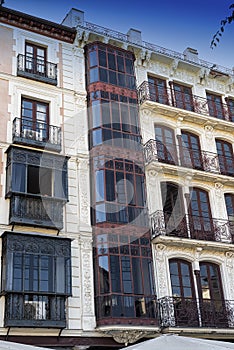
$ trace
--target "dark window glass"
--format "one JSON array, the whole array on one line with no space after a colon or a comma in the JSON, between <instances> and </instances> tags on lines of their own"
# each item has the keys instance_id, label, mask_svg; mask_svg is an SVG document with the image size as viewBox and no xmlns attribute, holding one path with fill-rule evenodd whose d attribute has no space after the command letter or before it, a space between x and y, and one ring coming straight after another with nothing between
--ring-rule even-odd
<instances>
[{"instance_id":1,"label":"dark window glass","mask_svg":"<svg viewBox=\"0 0 234 350\"><path fill-rule=\"evenodd\" d=\"M133 62L131 59L127 59L126 57L125 61L126 67L126 72L129 74L134 75Z\"/></svg>"},{"instance_id":2,"label":"dark window glass","mask_svg":"<svg viewBox=\"0 0 234 350\"><path fill-rule=\"evenodd\" d=\"M225 115L223 107L222 100L221 96L216 95L209 93L207 93L207 99L209 111L209 114L214 117L221 119L225 119Z\"/></svg>"},{"instance_id":3,"label":"dark window glass","mask_svg":"<svg viewBox=\"0 0 234 350\"><path fill-rule=\"evenodd\" d=\"M108 82L108 76L107 71L108 73L107 69L101 68L99 70L100 77L100 81L104 82Z\"/></svg>"},{"instance_id":4,"label":"dark window glass","mask_svg":"<svg viewBox=\"0 0 234 350\"><path fill-rule=\"evenodd\" d=\"M168 98L166 85L166 81L159 78L149 76L148 78L149 86L150 100L164 104L168 104Z\"/></svg>"},{"instance_id":5,"label":"dark window glass","mask_svg":"<svg viewBox=\"0 0 234 350\"><path fill-rule=\"evenodd\" d=\"M221 140L216 139L216 146L218 155L219 163L220 170L221 174L232 176L234 176L234 163L233 148L231 143Z\"/></svg>"},{"instance_id":6,"label":"dark window glass","mask_svg":"<svg viewBox=\"0 0 234 350\"><path fill-rule=\"evenodd\" d=\"M177 155L175 141L174 131L171 129L167 127L163 126L156 126L155 129L156 146L157 150L158 159L159 161L168 163L172 164L176 164L177 162Z\"/></svg>"},{"instance_id":7,"label":"dark window glass","mask_svg":"<svg viewBox=\"0 0 234 350\"><path fill-rule=\"evenodd\" d=\"M110 53L108 53L108 63L109 69L114 70L116 70L116 68L115 55Z\"/></svg>"},{"instance_id":8,"label":"dark window glass","mask_svg":"<svg viewBox=\"0 0 234 350\"><path fill-rule=\"evenodd\" d=\"M26 190L25 186L26 174L26 165L24 164L14 163L12 166L12 191L17 192L25 192Z\"/></svg>"},{"instance_id":9,"label":"dark window glass","mask_svg":"<svg viewBox=\"0 0 234 350\"><path fill-rule=\"evenodd\" d=\"M181 136L181 141L182 143L180 148L181 162L183 166L190 167L201 170L203 170L203 166L201 153L199 137L197 135L184 131L182 131Z\"/></svg>"},{"instance_id":10,"label":"dark window glass","mask_svg":"<svg viewBox=\"0 0 234 350\"><path fill-rule=\"evenodd\" d=\"M176 107L191 111L195 110L194 109L193 104L193 100L192 91L190 87L185 86L174 83L173 86L174 87L175 103Z\"/></svg>"},{"instance_id":11,"label":"dark window glass","mask_svg":"<svg viewBox=\"0 0 234 350\"><path fill-rule=\"evenodd\" d=\"M132 284L131 267L130 258L128 257L124 257L124 255L121 259L122 271L121 269L122 274L123 292L126 293L131 293L133 292L132 288Z\"/></svg>"},{"instance_id":12,"label":"dark window glass","mask_svg":"<svg viewBox=\"0 0 234 350\"><path fill-rule=\"evenodd\" d=\"M191 237L198 239L202 239L213 240L214 232L209 200L208 193L201 189L197 188L193 188L190 192L190 200L189 213Z\"/></svg>"},{"instance_id":13,"label":"dark window glass","mask_svg":"<svg viewBox=\"0 0 234 350\"><path fill-rule=\"evenodd\" d=\"M125 71L124 66L124 58L120 56L117 56L117 65L118 71L123 72Z\"/></svg>"},{"instance_id":14,"label":"dark window glass","mask_svg":"<svg viewBox=\"0 0 234 350\"><path fill-rule=\"evenodd\" d=\"M99 65L103 67L107 67L106 52L104 51L99 50L98 52L99 58Z\"/></svg>"},{"instance_id":15,"label":"dark window glass","mask_svg":"<svg viewBox=\"0 0 234 350\"><path fill-rule=\"evenodd\" d=\"M234 99L232 99L228 98L227 101L228 110L229 114L229 120L233 122L234 122Z\"/></svg>"},{"instance_id":16,"label":"dark window glass","mask_svg":"<svg viewBox=\"0 0 234 350\"><path fill-rule=\"evenodd\" d=\"M115 175L114 171L108 170L106 170L106 200L109 201L114 201L115 199L115 193L114 188L115 190L115 184L114 175Z\"/></svg>"},{"instance_id":17,"label":"dark window glass","mask_svg":"<svg viewBox=\"0 0 234 350\"><path fill-rule=\"evenodd\" d=\"M119 293L117 292L121 292L121 288L120 271L120 267L119 256L111 255L110 258L111 279L112 287L112 292Z\"/></svg>"},{"instance_id":18,"label":"dark window glass","mask_svg":"<svg viewBox=\"0 0 234 350\"><path fill-rule=\"evenodd\" d=\"M169 262L170 274L172 291L172 295L175 297L187 298L187 297L191 298L195 298L194 286L192 270L191 265L190 263L182 260L178 260L172 259Z\"/></svg>"}]
</instances>

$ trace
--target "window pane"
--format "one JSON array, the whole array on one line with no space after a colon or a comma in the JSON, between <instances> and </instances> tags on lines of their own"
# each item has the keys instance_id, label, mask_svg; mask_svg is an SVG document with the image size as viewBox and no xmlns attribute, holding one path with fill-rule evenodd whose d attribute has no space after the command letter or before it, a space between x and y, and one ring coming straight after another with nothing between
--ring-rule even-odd
<instances>
[{"instance_id":1,"label":"window pane","mask_svg":"<svg viewBox=\"0 0 234 350\"><path fill-rule=\"evenodd\" d=\"M99 57L99 65L103 67L107 67L106 56L106 52L104 51L100 51L99 49L98 53Z\"/></svg>"},{"instance_id":2,"label":"window pane","mask_svg":"<svg viewBox=\"0 0 234 350\"><path fill-rule=\"evenodd\" d=\"M103 293L108 293L110 290L109 272L108 257L109 256L100 256L98 260L99 264L99 269L100 287L100 292Z\"/></svg>"},{"instance_id":3,"label":"window pane","mask_svg":"<svg viewBox=\"0 0 234 350\"><path fill-rule=\"evenodd\" d=\"M117 292L115 293L121 292L120 272L120 269L119 256L117 256L111 255L110 258L111 280L112 286L112 292Z\"/></svg>"},{"instance_id":4,"label":"window pane","mask_svg":"<svg viewBox=\"0 0 234 350\"><path fill-rule=\"evenodd\" d=\"M89 63L90 67L96 66L97 64L97 52L95 51L93 51L89 53Z\"/></svg>"},{"instance_id":5,"label":"window pane","mask_svg":"<svg viewBox=\"0 0 234 350\"><path fill-rule=\"evenodd\" d=\"M25 192L25 187L26 169L26 165L24 164L13 163L12 168L12 191L15 192Z\"/></svg>"}]
</instances>

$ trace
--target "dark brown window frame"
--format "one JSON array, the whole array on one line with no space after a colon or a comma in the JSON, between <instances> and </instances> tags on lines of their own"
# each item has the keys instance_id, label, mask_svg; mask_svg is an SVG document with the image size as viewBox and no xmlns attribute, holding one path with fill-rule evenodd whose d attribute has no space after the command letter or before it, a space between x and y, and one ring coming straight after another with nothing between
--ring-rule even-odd
<instances>
[{"instance_id":1,"label":"dark brown window frame","mask_svg":"<svg viewBox=\"0 0 234 350\"><path fill-rule=\"evenodd\" d=\"M234 176L234 156L233 147L231 143L221 139L216 138L216 145L218 156L219 161L220 169L221 174L225 175ZM225 154L227 153L225 147L226 145L229 149L229 151L230 155ZM220 150L218 149L218 145L222 146L221 147L221 153Z\"/></svg>"},{"instance_id":2,"label":"dark brown window frame","mask_svg":"<svg viewBox=\"0 0 234 350\"><path fill-rule=\"evenodd\" d=\"M180 154L182 166L183 165L187 167L191 167L198 170L203 170L203 164L201 150L200 141L199 136L195 134L185 130L181 130L181 138L179 138L180 142ZM193 137L196 141L196 147L198 148L194 148L194 142L193 144L192 139ZM189 165L186 159L187 158L189 158ZM183 139L183 136L185 136L186 140ZM185 157L185 154L189 155Z\"/></svg>"},{"instance_id":3,"label":"dark brown window frame","mask_svg":"<svg viewBox=\"0 0 234 350\"><path fill-rule=\"evenodd\" d=\"M164 162L170 164L178 164L177 148L176 145L175 133L173 129L169 127L164 125L157 124L154 126L155 132L156 145L157 151L158 159L160 162ZM171 143L169 144L166 139L166 135L165 134L168 130L171 134ZM156 129L160 129L161 130L162 140L157 139L157 133ZM162 156L159 156L161 152Z\"/></svg>"}]
</instances>

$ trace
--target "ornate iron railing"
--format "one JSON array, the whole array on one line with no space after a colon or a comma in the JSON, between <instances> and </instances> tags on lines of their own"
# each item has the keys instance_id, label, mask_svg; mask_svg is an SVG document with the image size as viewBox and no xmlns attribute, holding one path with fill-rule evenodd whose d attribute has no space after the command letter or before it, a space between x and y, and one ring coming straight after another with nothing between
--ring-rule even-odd
<instances>
[{"instance_id":1,"label":"ornate iron railing","mask_svg":"<svg viewBox=\"0 0 234 350\"><path fill-rule=\"evenodd\" d=\"M161 142L156 140L150 139L144 146L144 152L146 165L147 164L154 161L191 168L208 172L230 176L234 176L234 156L229 156L219 155L216 153L209 152L202 150L193 150L193 149L181 146L169 145L165 145Z\"/></svg>"},{"instance_id":2,"label":"ornate iron railing","mask_svg":"<svg viewBox=\"0 0 234 350\"><path fill-rule=\"evenodd\" d=\"M151 228L152 232L152 237L154 238L159 235L180 237L194 239L220 242L227 243L234 243L234 222L228 220L190 215L179 215L175 213L170 213L162 210L158 210L150 215Z\"/></svg>"},{"instance_id":3,"label":"ornate iron railing","mask_svg":"<svg viewBox=\"0 0 234 350\"><path fill-rule=\"evenodd\" d=\"M43 59L35 58L31 57L20 54L19 54L17 58L17 75L36 80L40 81L54 85L57 85L57 65L53 63L42 60Z\"/></svg>"},{"instance_id":4,"label":"ornate iron railing","mask_svg":"<svg viewBox=\"0 0 234 350\"><path fill-rule=\"evenodd\" d=\"M105 295L96 297L96 312L97 320L100 325L104 319L106 324L110 318L112 325L114 321L115 318L117 323L124 323L124 318L126 318L128 324L130 319L132 319L132 324L158 324L158 312L157 307L158 307L156 298L152 296L148 297L142 296L138 296L115 294Z\"/></svg>"},{"instance_id":5,"label":"ornate iron railing","mask_svg":"<svg viewBox=\"0 0 234 350\"><path fill-rule=\"evenodd\" d=\"M49 150L60 152L61 150L61 128L53 125L49 125L43 122L39 121L33 121L29 119L23 118L15 118L13 121L12 133L13 143L25 144L34 146L35 147L45 148Z\"/></svg>"},{"instance_id":6,"label":"ornate iron railing","mask_svg":"<svg viewBox=\"0 0 234 350\"><path fill-rule=\"evenodd\" d=\"M5 295L6 300L5 305L5 318L4 323L5 327L48 327L65 328L66 324L65 303L66 297L64 296L37 294L14 293L10 293Z\"/></svg>"},{"instance_id":7,"label":"ornate iron railing","mask_svg":"<svg viewBox=\"0 0 234 350\"><path fill-rule=\"evenodd\" d=\"M12 194L10 200L10 224L23 224L44 227L62 229L63 227L63 211L64 201L49 197L43 196L45 197L34 197L27 194L24 195L20 194Z\"/></svg>"},{"instance_id":8,"label":"ornate iron railing","mask_svg":"<svg viewBox=\"0 0 234 350\"><path fill-rule=\"evenodd\" d=\"M154 84L147 81L144 81L138 88L138 95L139 103L141 104L146 101L158 102L158 103L182 109L223 120L234 122L234 112L232 108L229 108L228 104L216 102L214 106L209 99L195 95L179 92L172 88L163 88L159 86L156 87Z\"/></svg>"},{"instance_id":9,"label":"ornate iron railing","mask_svg":"<svg viewBox=\"0 0 234 350\"><path fill-rule=\"evenodd\" d=\"M186 58L185 54L181 53L171 50L165 48L145 41L141 41L141 43L137 42L133 42L129 40L129 35L125 34L88 22L84 22L84 23L78 26L81 28L99 34L112 38L125 42L130 43L156 53L183 61L212 70L213 69L218 72L222 73L226 75L234 75L233 70L204 60L199 59L193 60Z\"/></svg>"},{"instance_id":10,"label":"ornate iron railing","mask_svg":"<svg viewBox=\"0 0 234 350\"><path fill-rule=\"evenodd\" d=\"M172 297L167 296L159 299L158 301L159 305L161 324L162 327L181 327L224 328L234 328L234 301L226 300L212 300L208 299L198 300L190 298Z\"/></svg>"}]
</instances>

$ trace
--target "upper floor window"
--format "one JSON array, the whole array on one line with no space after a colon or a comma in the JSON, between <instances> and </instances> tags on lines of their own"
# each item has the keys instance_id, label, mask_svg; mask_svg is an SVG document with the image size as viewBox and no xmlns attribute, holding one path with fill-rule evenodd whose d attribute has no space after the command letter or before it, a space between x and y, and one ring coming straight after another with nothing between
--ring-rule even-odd
<instances>
[{"instance_id":1,"label":"upper floor window","mask_svg":"<svg viewBox=\"0 0 234 350\"><path fill-rule=\"evenodd\" d=\"M108 160L103 165L103 169L98 168L95 172L96 182L96 191L95 195L96 207L96 222L104 222L104 221L116 223L131 223L138 219L140 220L140 215L144 208L145 204L144 179L144 174L141 168L137 165L130 161L122 159ZM141 225L145 225L145 220L143 216Z\"/></svg>"},{"instance_id":2,"label":"upper floor window","mask_svg":"<svg viewBox=\"0 0 234 350\"><path fill-rule=\"evenodd\" d=\"M177 164L177 155L175 139L174 132L173 130L165 126L161 126L157 125L159 126L155 126L155 132L156 144L158 160L162 162L173 164Z\"/></svg>"},{"instance_id":3,"label":"upper floor window","mask_svg":"<svg viewBox=\"0 0 234 350\"><path fill-rule=\"evenodd\" d=\"M221 119L225 119L225 113L223 107L222 100L221 96L213 94L207 92L207 99L209 111L209 114L214 117Z\"/></svg>"},{"instance_id":4,"label":"upper floor window","mask_svg":"<svg viewBox=\"0 0 234 350\"><path fill-rule=\"evenodd\" d=\"M175 106L179 108L187 110L192 111L194 110L193 99L192 91L191 87L185 86L177 83L173 83L174 99Z\"/></svg>"},{"instance_id":5,"label":"upper floor window","mask_svg":"<svg viewBox=\"0 0 234 350\"><path fill-rule=\"evenodd\" d=\"M26 138L33 138L36 140L44 141L48 140L49 124L49 104L44 102L33 100L26 98L22 98L21 115L21 130L23 134Z\"/></svg>"},{"instance_id":6,"label":"upper floor window","mask_svg":"<svg viewBox=\"0 0 234 350\"><path fill-rule=\"evenodd\" d=\"M190 230L191 238L207 240L214 240L214 231L212 218L209 199L208 193L205 190L195 187L190 190L189 214L189 218Z\"/></svg>"},{"instance_id":7,"label":"upper floor window","mask_svg":"<svg viewBox=\"0 0 234 350\"><path fill-rule=\"evenodd\" d=\"M57 64L47 61L47 48L41 45L37 45L36 43L25 42L25 54L19 54L17 58L17 75L27 78L47 83L54 85L57 85Z\"/></svg>"},{"instance_id":8,"label":"upper floor window","mask_svg":"<svg viewBox=\"0 0 234 350\"><path fill-rule=\"evenodd\" d=\"M117 49L113 47L101 44L96 44L88 47L87 63L88 73L88 81L91 85L91 83L99 81L119 86L121 87L135 90L136 88L134 70L134 57L132 53L127 51Z\"/></svg>"},{"instance_id":9,"label":"upper floor window","mask_svg":"<svg viewBox=\"0 0 234 350\"><path fill-rule=\"evenodd\" d=\"M68 239L54 238L23 234L8 233L4 233L3 238L3 258L2 291L6 295L5 322L7 326L14 325L34 326L38 327L51 325L64 326L65 322L65 300L67 296L71 295L71 241Z\"/></svg>"},{"instance_id":10,"label":"upper floor window","mask_svg":"<svg viewBox=\"0 0 234 350\"><path fill-rule=\"evenodd\" d=\"M28 151L16 148L11 148L8 153L7 178L7 191L6 195L10 197L12 193L24 194L28 194L53 197L67 200L67 158L33 151Z\"/></svg>"},{"instance_id":11,"label":"upper floor window","mask_svg":"<svg viewBox=\"0 0 234 350\"><path fill-rule=\"evenodd\" d=\"M162 79L155 77L149 76L148 79L149 86L150 100L164 104L169 104L167 90L166 85L166 81Z\"/></svg>"},{"instance_id":12,"label":"upper floor window","mask_svg":"<svg viewBox=\"0 0 234 350\"><path fill-rule=\"evenodd\" d=\"M34 44L29 43L25 43L25 70L31 73L44 75L45 74L46 66L46 48L38 46Z\"/></svg>"},{"instance_id":13,"label":"upper floor window","mask_svg":"<svg viewBox=\"0 0 234 350\"><path fill-rule=\"evenodd\" d=\"M217 139L216 140L216 146L218 155L219 163L220 170L221 174L232 176L234 176L234 160L233 149L232 144L223 140Z\"/></svg>"},{"instance_id":14,"label":"upper floor window","mask_svg":"<svg viewBox=\"0 0 234 350\"><path fill-rule=\"evenodd\" d=\"M226 194L225 195L225 201L226 207L228 218L232 223L233 225L234 223L234 194L228 193Z\"/></svg>"},{"instance_id":15,"label":"upper floor window","mask_svg":"<svg viewBox=\"0 0 234 350\"><path fill-rule=\"evenodd\" d=\"M228 107L229 119L230 121L234 122L234 99L232 98L227 98L225 99Z\"/></svg>"},{"instance_id":16,"label":"upper floor window","mask_svg":"<svg viewBox=\"0 0 234 350\"><path fill-rule=\"evenodd\" d=\"M161 190L163 209L164 219L165 223L166 233L169 234L185 237L187 237L187 227L186 222L183 202L182 191L181 187L174 183L166 182L161 182Z\"/></svg>"},{"instance_id":17,"label":"upper floor window","mask_svg":"<svg viewBox=\"0 0 234 350\"><path fill-rule=\"evenodd\" d=\"M182 143L180 148L181 164L187 167L191 167L195 169L199 169L202 170L203 168L201 151L199 137L196 135L192 133L186 131L182 131L181 134L181 143Z\"/></svg>"}]
</instances>

